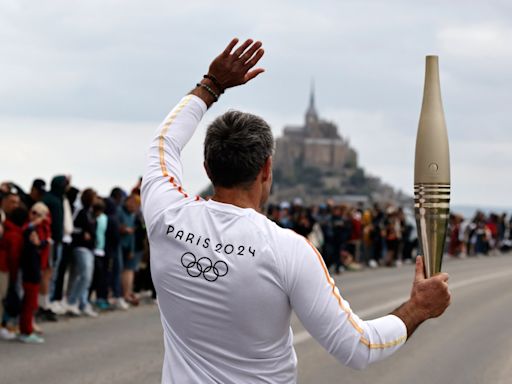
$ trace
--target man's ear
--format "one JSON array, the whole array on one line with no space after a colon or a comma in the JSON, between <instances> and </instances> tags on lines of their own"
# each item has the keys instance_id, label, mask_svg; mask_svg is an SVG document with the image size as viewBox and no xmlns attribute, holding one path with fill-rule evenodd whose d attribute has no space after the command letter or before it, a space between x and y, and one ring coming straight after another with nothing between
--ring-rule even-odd
<instances>
[{"instance_id":1,"label":"man's ear","mask_svg":"<svg viewBox=\"0 0 512 384\"><path fill-rule=\"evenodd\" d=\"M271 178L272 174L272 156L269 156L266 160L262 168L262 181L265 182L269 180Z\"/></svg>"}]
</instances>

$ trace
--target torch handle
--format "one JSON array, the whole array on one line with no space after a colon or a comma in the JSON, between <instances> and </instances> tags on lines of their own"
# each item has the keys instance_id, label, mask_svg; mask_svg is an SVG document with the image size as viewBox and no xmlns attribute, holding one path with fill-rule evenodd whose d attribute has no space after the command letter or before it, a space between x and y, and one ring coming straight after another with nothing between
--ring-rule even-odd
<instances>
[{"instance_id":1,"label":"torch handle","mask_svg":"<svg viewBox=\"0 0 512 384\"><path fill-rule=\"evenodd\" d=\"M448 222L449 218L450 184L425 184L417 183L414 188L415 194L415 213L418 231L419 249L424 258L425 273L428 278L440 272L444 250Z\"/></svg>"}]
</instances>

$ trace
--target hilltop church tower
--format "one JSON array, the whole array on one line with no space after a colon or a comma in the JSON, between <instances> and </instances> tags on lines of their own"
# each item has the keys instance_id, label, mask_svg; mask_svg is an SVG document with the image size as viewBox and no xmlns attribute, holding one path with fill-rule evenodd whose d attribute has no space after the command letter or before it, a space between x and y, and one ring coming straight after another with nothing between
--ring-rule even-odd
<instances>
[{"instance_id":1,"label":"hilltop church tower","mask_svg":"<svg viewBox=\"0 0 512 384\"><path fill-rule=\"evenodd\" d=\"M336 125L320 118L315 105L315 94L313 84L310 93L309 104L305 116L305 124L301 126L288 126L284 128L283 137L276 139L276 153L274 157L274 168L285 181L299 180L304 170L313 170L318 174L331 176L336 175L340 177L345 173L344 169L357 167L357 154L350 146L348 142L340 136Z\"/></svg>"}]
</instances>

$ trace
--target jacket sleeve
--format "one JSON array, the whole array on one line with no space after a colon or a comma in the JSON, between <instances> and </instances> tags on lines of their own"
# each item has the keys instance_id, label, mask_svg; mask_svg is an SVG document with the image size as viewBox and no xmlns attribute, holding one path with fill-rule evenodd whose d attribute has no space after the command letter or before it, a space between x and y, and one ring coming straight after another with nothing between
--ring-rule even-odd
<instances>
[{"instance_id":1,"label":"jacket sleeve","mask_svg":"<svg viewBox=\"0 0 512 384\"><path fill-rule=\"evenodd\" d=\"M9 267L9 272L11 281L16 281L18 274L19 266L23 245L23 237L17 238L16 236L12 236L6 241L7 251L7 259Z\"/></svg>"},{"instance_id":2,"label":"jacket sleeve","mask_svg":"<svg viewBox=\"0 0 512 384\"><path fill-rule=\"evenodd\" d=\"M190 140L207 108L205 102L193 95L187 95L178 103L161 124L154 135L148 152L146 168L143 178L142 189L142 207L148 228L153 221L164 209L184 203L189 199L195 200L196 196L190 196L184 189L182 185L182 175L181 152L186 143Z\"/></svg>"},{"instance_id":3,"label":"jacket sleeve","mask_svg":"<svg viewBox=\"0 0 512 384\"><path fill-rule=\"evenodd\" d=\"M361 369L394 353L406 341L407 331L404 322L392 314L369 321L363 321L357 315L353 313L348 302L341 297L339 290L330 276L321 256L316 249L303 238L294 234L295 238L290 247L291 252L283 259L285 263L283 272L285 288L290 298L291 305L305 328L325 349L342 363L356 369Z\"/></svg>"}]
</instances>

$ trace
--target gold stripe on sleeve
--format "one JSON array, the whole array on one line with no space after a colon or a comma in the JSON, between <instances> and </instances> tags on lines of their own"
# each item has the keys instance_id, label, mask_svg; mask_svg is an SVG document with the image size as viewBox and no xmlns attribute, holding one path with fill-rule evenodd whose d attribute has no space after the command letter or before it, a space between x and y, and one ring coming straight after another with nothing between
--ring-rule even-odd
<instances>
[{"instance_id":1,"label":"gold stripe on sleeve","mask_svg":"<svg viewBox=\"0 0 512 384\"><path fill-rule=\"evenodd\" d=\"M321 255L314 245L310 241L306 239L307 243L311 246L317 256L319 262L325 274L328 283L332 288L332 293L336 298L341 309L347 314L349 323L355 328L357 332L363 335L364 333L363 329L357 323L352 316L352 311L343 305L343 300L336 285L333 279L329 274ZM363 345L367 346L370 349L383 349L393 347L402 343L408 338L405 335L393 341L381 344L371 343L363 336L361 336L360 341Z\"/></svg>"},{"instance_id":2,"label":"gold stripe on sleeve","mask_svg":"<svg viewBox=\"0 0 512 384\"><path fill-rule=\"evenodd\" d=\"M165 163L165 150L164 146L165 142L165 137L171 124L172 124L178 115L188 103L191 99L193 95L189 95L182 100L182 101L164 123L159 137L159 153L161 170L164 177L170 177Z\"/></svg>"}]
</instances>

